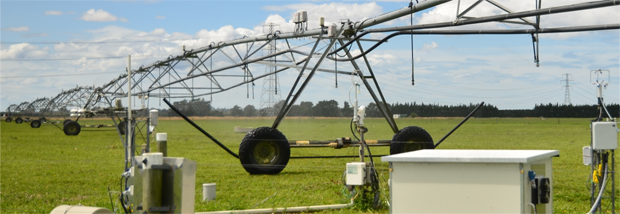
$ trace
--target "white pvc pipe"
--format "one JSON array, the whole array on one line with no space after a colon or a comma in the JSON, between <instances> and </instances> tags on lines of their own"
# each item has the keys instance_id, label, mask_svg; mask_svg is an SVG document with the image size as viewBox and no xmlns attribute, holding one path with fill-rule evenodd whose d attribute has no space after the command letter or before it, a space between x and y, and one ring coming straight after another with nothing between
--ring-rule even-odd
<instances>
[{"instance_id":1,"label":"white pvc pipe","mask_svg":"<svg viewBox=\"0 0 620 214\"><path fill-rule=\"evenodd\" d=\"M128 105L127 109L128 115L128 120L126 124L126 128L127 146L128 154L130 154L126 157L128 158L128 162L132 163L132 159L134 154L132 150L133 146L132 135L132 124L131 119L132 115L131 110L131 79L131 55L128 55L128 63L127 67L128 73L127 79L128 85L128 93L127 91Z\"/></svg>"},{"instance_id":2,"label":"white pvc pipe","mask_svg":"<svg viewBox=\"0 0 620 214\"><path fill-rule=\"evenodd\" d=\"M259 209L237 210L220 211L206 212L197 212L194 214L241 214L250 213L254 214L259 213L265 213L288 212L304 212L311 211L328 210L332 209L333 210L340 209L352 206L355 203L352 199L350 204L345 204L321 205L311 206L289 207L281 208L267 208Z\"/></svg>"}]
</instances>

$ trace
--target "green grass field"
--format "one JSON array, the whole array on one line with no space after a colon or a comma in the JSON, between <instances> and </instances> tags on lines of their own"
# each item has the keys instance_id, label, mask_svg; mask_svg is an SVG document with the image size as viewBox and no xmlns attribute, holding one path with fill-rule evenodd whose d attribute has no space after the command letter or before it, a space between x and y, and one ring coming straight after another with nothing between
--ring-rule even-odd
<instances>
[{"instance_id":1,"label":"green grass field","mask_svg":"<svg viewBox=\"0 0 620 214\"><path fill-rule=\"evenodd\" d=\"M37 130L25 123L21 124L1 122L0 162L1 166L1 213L47 213L60 204L106 207L112 209L107 187L119 192L119 180L124 169L123 147L116 132L111 129L83 129L79 136L65 136L63 131L47 123ZM348 199L342 192L343 185L341 178L346 163L358 160L353 158L333 159L292 159L284 170L279 175L249 175L242 167L237 159L229 155L183 120L161 120L155 132L168 132L168 152L170 157L184 157L197 162L195 211L207 211L348 203ZM586 213L589 209L589 167L582 164L581 148L590 144L589 119L540 119L472 118L443 143L438 149L522 149L559 150L561 157L553 159L554 178L554 213ZM330 140L339 137L351 137L349 129L349 119L306 119L290 118L283 121L279 128L289 140ZM234 126L251 127L270 126L273 119L207 119L195 121L233 151L238 152L239 143L245 134L232 132ZM397 120L399 128L414 125L424 127L437 142L462 119L441 119L417 118ZM393 134L384 119L367 119L366 124L369 129L365 139L391 139ZM292 156L323 155L357 155L357 147L337 150L329 148L292 149ZM217 200L208 202L202 202L201 183L217 183ZM358 206L337 212L343 213L387 213L388 209L366 210ZM382 180L388 180L387 164L375 159ZM373 154L389 154L389 147L373 147ZM616 189L620 189L620 177L616 178ZM620 203L616 196L616 207L620 207ZM116 194L112 202L118 204ZM387 186L383 181L383 186L387 192Z\"/></svg>"}]
</instances>

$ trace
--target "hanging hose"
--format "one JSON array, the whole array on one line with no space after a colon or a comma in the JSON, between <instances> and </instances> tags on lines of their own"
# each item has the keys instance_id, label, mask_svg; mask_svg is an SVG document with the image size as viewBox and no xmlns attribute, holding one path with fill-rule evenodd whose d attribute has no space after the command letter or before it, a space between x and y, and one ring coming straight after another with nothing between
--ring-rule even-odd
<instances>
[{"instance_id":1,"label":"hanging hose","mask_svg":"<svg viewBox=\"0 0 620 214\"><path fill-rule=\"evenodd\" d=\"M599 194L594 204L588 213L589 214L595 212L600 206L600 202L604 191L607 179L607 163L605 163L603 167L605 169L604 174L603 182L600 188Z\"/></svg>"}]
</instances>

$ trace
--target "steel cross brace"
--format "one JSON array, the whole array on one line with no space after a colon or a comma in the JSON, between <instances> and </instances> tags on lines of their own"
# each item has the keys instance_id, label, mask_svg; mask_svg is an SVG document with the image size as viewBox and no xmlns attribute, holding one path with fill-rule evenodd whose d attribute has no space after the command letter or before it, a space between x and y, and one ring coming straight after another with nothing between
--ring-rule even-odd
<instances>
[{"instance_id":1,"label":"steel cross brace","mask_svg":"<svg viewBox=\"0 0 620 214\"><path fill-rule=\"evenodd\" d=\"M277 129L280 123L294 104L314 75L321 63L328 55L331 49L336 42L338 38L333 38L317 62L312 69L308 76L304 81L291 100L291 97L294 92L297 85L309 63L312 55L316 49L322 38L323 33L320 35L312 49L312 50L308 56L308 58L304 65L288 95L271 128ZM343 26L336 35L340 35L344 30Z\"/></svg>"},{"instance_id":2,"label":"steel cross brace","mask_svg":"<svg viewBox=\"0 0 620 214\"><path fill-rule=\"evenodd\" d=\"M364 58L365 62L368 68L371 75L365 77L360 68L352 57L350 53L349 49L344 46L344 42L339 38L339 43L344 47L343 49L347 57L348 57L356 72L364 84L366 88L375 102L378 108L387 121L390 126L395 133L399 131L392 117L390 117L391 113L389 113L389 108L382 93L372 70L364 54ZM381 95L382 100L378 99L371 86L366 79L372 79L377 89ZM358 40L358 45L363 54L363 50Z\"/></svg>"},{"instance_id":3,"label":"steel cross brace","mask_svg":"<svg viewBox=\"0 0 620 214\"><path fill-rule=\"evenodd\" d=\"M371 76L370 77L373 81L378 92L381 98L381 101L378 100L377 97L372 90L366 79L367 77L363 76L363 74L360 69L356 68L358 74L380 110L386 120L392 129L394 133L397 133L399 130L396 123L391 115L392 114L384 96L376 79L369 62L365 54L364 53L363 58L365 63ZM353 60L351 55L349 51L345 48L347 56L356 67L355 60ZM365 52L364 51L359 40L356 41L361 53ZM340 44L343 44L342 40Z\"/></svg>"}]
</instances>

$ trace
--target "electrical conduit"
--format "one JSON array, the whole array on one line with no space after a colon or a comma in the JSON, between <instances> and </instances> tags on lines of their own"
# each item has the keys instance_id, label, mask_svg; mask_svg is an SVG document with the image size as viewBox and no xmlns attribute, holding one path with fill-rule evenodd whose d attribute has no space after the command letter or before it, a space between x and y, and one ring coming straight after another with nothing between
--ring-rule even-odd
<instances>
[{"instance_id":1,"label":"electrical conduit","mask_svg":"<svg viewBox=\"0 0 620 214\"><path fill-rule=\"evenodd\" d=\"M602 167L605 169L604 173L604 177L602 185L600 189L599 194L594 204L591 209L588 213L589 214L590 214L596 211L596 209L600 207L600 204L599 204L602 197L603 193L605 189L607 178L607 164L604 165L606 166Z\"/></svg>"},{"instance_id":2,"label":"electrical conduit","mask_svg":"<svg viewBox=\"0 0 620 214\"><path fill-rule=\"evenodd\" d=\"M293 212L305 212L310 211L331 210L335 210L349 207L354 204L353 198L350 203L346 204L321 205L309 206L292 207L276 208L266 208L258 209L238 210L219 211L207 212L197 212L194 214L243 214L250 213L254 214L259 213L270 213Z\"/></svg>"}]
</instances>

